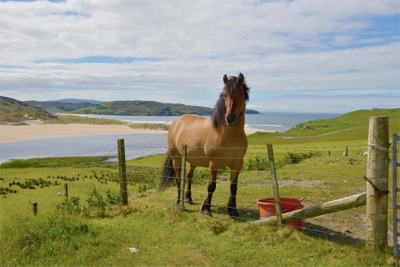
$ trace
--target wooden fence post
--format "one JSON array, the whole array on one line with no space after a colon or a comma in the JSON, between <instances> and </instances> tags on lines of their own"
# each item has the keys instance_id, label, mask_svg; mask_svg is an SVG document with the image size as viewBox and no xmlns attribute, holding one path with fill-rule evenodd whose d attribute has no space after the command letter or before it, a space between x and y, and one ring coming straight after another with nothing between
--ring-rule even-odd
<instances>
[{"instance_id":1,"label":"wooden fence post","mask_svg":"<svg viewBox=\"0 0 400 267\"><path fill-rule=\"evenodd\" d=\"M183 145L183 149L181 166L181 170L180 189L180 207L181 209L185 209L184 202L185 204L185 185L186 169L186 165L187 149L187 145Z\"/></svg>"},{"instance_id":2,"label":"wooden fence post","mask_svg":"<svg viewBox=\"0 0 400 267\"><path fill-rule=\"evenodd\" d=\"M124 139L118 139L118 157L119 169L120 183L120 187L122 199L122 204L124 205L128 205L128 195L127 184L126 167L125 152Z\"/></svg>"},{"instance_id":3,"label":"wooden fence post","mask_svg":"<svg viewBox=\"0 0 400 267\"><path fill-rule=\"evenodd\" d=\"M389 136L388 117L370 117L369 122L368 149L368 153L366 177L367 184L366 188L367 192L366 207L367 205L366 218L366 231L367 229L366 243L367 249L373 250L384 249L387 245L388 214L388 179L389 157Z\"/></svg>"},{"instance_id":4,"label":"wooden fence post","mask_svg":"<svg viewBox=\"0 0 400 267\"><path fill-rule=\"evenodd\" d=\"M32 208L33 214L34 215L36 216L38 212L38 202L37 204L36 202L32 204Z\"/></svg>"},{"instance_id":5,"label":"wooden fence post","mask_svg":"<svg viewBox=\"0 0 400 267\"><path fill-rule=\"evenodd\" d=\"M64 186L64 194L65 200L68 200L68 183L65 183Z\"/></svg>"},{"instance_id":6,"label":"wooden fence post","mask_svg":"<svg viewBox=\"0 0 400 267\"><path fill-rule=\"evenodd\" d=\"M267 144L269 161L270 165L270 170L272 178L273 189L275 205L275 209L277 218L278 225L282 226L282 219L281 206L280 201L278 184L275 166L274 159L273 149L272 144Z\"/></svg>"}]
</instances>

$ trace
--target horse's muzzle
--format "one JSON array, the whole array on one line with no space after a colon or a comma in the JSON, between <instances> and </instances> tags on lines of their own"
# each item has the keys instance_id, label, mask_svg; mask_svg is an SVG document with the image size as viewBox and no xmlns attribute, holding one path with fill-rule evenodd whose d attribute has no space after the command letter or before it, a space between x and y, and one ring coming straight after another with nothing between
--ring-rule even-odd
<instances>
[{"instance_id":1,"label":"horse's muzzle","mask_svg":"<svg viewBox=\"0 0 400 267\"><path fill-rule=\"evenodd\" d=\"M226 117L225 118L226 122L228 126L233 126L237 124L237 118L236 114L231 114Z\"/></svg>"}]
</instances>

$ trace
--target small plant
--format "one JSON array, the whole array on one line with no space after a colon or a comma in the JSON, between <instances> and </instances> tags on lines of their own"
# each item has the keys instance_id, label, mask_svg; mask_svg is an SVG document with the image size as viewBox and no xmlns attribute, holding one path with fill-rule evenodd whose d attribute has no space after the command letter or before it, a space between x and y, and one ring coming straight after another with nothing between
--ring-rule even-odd
<instances>
[{"instance_id":1,"label":"small plant","mask_svg":"<svg viewBox=\"0 0 400 267\"><path fill-rule=\"evenodd\" d=\"M310 152L302 153L293 153L289 152L285 154L284 158L280 159L277 164L279 167L283 167L284 165L291 164L296 164L301 162L302 160L310 158L321 155L321 153L317 151L316 152L308 151Z\"/></svg>"},{"instance_id":2,"label":"small plant","mask_svg":"<svg viewBox=\"0 0 400 267\"><path fill-rule=\"evenodd\" d=\"M218 235L226 231L228 227L219 220L214 220L209 224L209 228L214 234Z\"/></svg>"},{"instance_id":3,"label":"small plant","mask_svg":"<svg viewBox=\"0 0 400 267\"><path fill-rule=\"evenodd\" d=\"M80 201L79 197L72 197L72 198L64 200L63 202L56 206L56 209L60 211L65 212L69 214L79 214L81 213L83 209L80 205Z\"/></svg>"},{"instance_id":4,"label":"small plant","mask_svg":"<svg viewBox=\"0 0 400 267\"><path fill-rule=\"evenodd\" d=\"M106 193L106 199L108 204L113 205L117 205L121 203L122 198L120 194L116 194L111 192L111 190L108 190Z\"/></svg>"},{"instance_id":5,"label":"small plant","mask_svg":"<svg viewBox=\"0 0 400 267\"><path fill-rule=\"evenodd\" d=\"M106 201L96 188L97 187L93 187L89 192L87 202L89 206L89 209L95 210L96 211L97 210L99 216L103 218L106 216L106 209L107 203Z\"/></svg>"},{"instance_id":6,"label":"small plant","mask_svg":"<svg viewBox=\"0 0 400 267\"><path fill-rule=\"evenodd\" d=\"M204 168L197 168L195 172L193 181L195 182L200 181L208 181L209 177L209 170Z\"/></svg>"},{"instance_id":7,"label":"small plant","mask_svg":"<svg viewBox=\"0 0 400 267\"><path fill-rule=\"evenodd\" d=\"M244 170L248 171L257 170L267 170L268 168L268 161L267 159L256 155L255 157L249 158L248 162L245 165Z\"/></svg>"},{"instance_id":8,"label":"small plant","mask_svg":"<svg viewBox=\"0 0 400 267\"><path fill-rule=\"evenodd\" d=\"M139 193L143 193L147 191L147 189L148 189L146 184L140 184L138 187L138 191Z\"/></svg>"}]
</instances>

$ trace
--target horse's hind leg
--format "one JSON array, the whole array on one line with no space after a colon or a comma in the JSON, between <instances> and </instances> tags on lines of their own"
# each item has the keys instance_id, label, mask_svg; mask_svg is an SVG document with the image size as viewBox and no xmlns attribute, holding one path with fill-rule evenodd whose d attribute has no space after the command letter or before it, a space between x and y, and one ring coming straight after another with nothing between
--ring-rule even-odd
<instances>
[{"instance_id":1,"label":"horse's hind leg","mask_svg":"<svg viewBox=\"0 0 400 267\"><path fill-rule=\"evenodd\" d=\"M197 166L190 165L190 169L188 173L188 184L185 199L186 197L186 202L190 204L193 204L192 195L191 187L192 181L194 175L194 171L196 167Z\"/></svg>"},{"instance_id":2,"label":"horse's hind leg","mask_svg":"<svg viewBox=\"0 0 400 267\"><path fill-rule=\"evenodd\" d=\"M178 193L177 198L177 202L176 202L179 207L181 204L181 190L180 186L181 176L181 172L179 167L177 171L177 169L175 169L176 174L176 178L177 190L178 188L177 193Z\"/></svg>"},{"instance_id":3,"label":"horse's hind leg","mask_svg":"<svg viewBox=\"0 0 400 267\"><path fill-rule=\"evenodd\" d=\"M181 203L181 191L180 187L181 175L181 168L176 166L179 166L179 161L175 160L173 160L174 172L175 170L176 178L176 183L178 190L177 202L176 202L179 207Z\"/></svg>"}]
</instances>

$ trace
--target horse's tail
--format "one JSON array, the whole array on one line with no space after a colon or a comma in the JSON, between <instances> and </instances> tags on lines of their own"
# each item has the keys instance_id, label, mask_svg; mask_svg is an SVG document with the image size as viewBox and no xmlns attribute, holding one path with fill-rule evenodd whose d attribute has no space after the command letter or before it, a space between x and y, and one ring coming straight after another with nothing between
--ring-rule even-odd
<instances>
[{"instance_id":1,"label":"horse's tail","mask_svg":"<svg viewBox=\"0 0 400 267\"><path fill-rule=\"evenodd\" d=\"M173 169L172 159L169 153L167 152L166 158L164 164L162 174L160 178L159 190L161 190L165 189L170 181L171 180L175 178L176 176L174 168Z\"/></svg>"}]
</instances>

